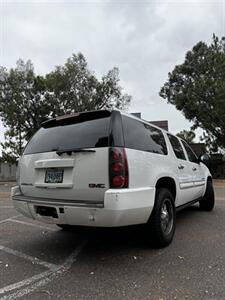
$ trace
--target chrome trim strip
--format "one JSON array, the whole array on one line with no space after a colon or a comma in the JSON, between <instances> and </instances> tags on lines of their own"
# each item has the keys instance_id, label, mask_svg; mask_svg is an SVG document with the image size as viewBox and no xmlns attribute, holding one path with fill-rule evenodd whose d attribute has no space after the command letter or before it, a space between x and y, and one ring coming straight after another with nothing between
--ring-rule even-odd
<instances>
[{"instance_id":1,"label":"chrome trim strip","mask_svg":"<svg viewBox=\"0 0 225 300\"><path fill-rule=\"evenodd\" d=\"M181 191L182 190L185 189L189 189L194 187L194 185L190 186L180 186Z\"/></svg>"},{"instance_id":2,"label":"chrome trim strip","mask_svg":"<svg viewBox=\"0 0 225 300\"><path fill-rule=\"evenodd\" d=\"M201 180L197 180L193 181L185 182L180 182L179 185L180 185L180 189L186 189L190 188L197 187L205 185L205 181Z\"/></svg>"},{"instance_id":3,"label":"chrome trim strip","mask_svg":"<svg viewBox=\"0 0 225 300\"><path fill-rule=\"evenodd\" d=\"M12 197L12 200L19 201L24 201L31 204L43 205L66 206L84 207L93 208L103 208L104 206L104 202L102 201L92 201L84 200L86 201L78 200L74 200L56 199L42 198L25 196L23 195L16 195Z\"/></svg>"},{"instance_id":4,"label":"chrome trim strip","mask_svg":"<svg viewBox=\"0 0 225 300\"><path fill-rule=\"evenodd\" d=\"M189 182L191 181L187 182L181 182L179 183L180 189L186 189L194 187L194 182L193 181Z\"/></svg>"},{"instance_id":5,"label":"chrome trim strip","mask_svg":"<svg viewBox=\"0 0 225 300\"><path fill-rule=\"evenodd\" d=\"M205 185L205 182L196 182L198 183L195 182L194 186L196 187Z\"/></svg>"},{"instance_id":6,"label":"chrome trim strip","mask_svg":"<svg viewBox=\"0 0 225 300\"><path fill-rule=\"evenodd\" d=\"M62 159L56 158L58 159L49 159L39 160L35 162L35 169L39 169L56 168L73 168L74 166L74 158L72 159Z\"/></svg>"}]
</instances>

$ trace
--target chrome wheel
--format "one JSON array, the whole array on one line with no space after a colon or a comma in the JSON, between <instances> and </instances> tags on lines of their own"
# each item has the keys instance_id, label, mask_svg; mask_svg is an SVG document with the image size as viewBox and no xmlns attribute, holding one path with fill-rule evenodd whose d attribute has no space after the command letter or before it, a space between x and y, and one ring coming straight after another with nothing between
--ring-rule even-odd
<instances>
[{"instance_id":1,"label":"chrome wheel","mask_svg":"<svg viewBox=\"0 0 225 300\"><path fill-rule=\"evenodd\" d=\"M169 190L165 188L158 188L156 191L156 195L154 207L149 222L148 221L150 231L151 231L154 243L158 247L165 247L169 245L172 241L175 232L176 222L176 216L174 198L173 194Z\"/></svg>"},{"instance_id":2,"label":"chrome wheel","mask_svg":"<svg viewBox=\"0 0 225 300\"><path fill-rule=\"evenodd\" d=\"M174 217L173 207L172 207L170 199L165 199L162 206L161 211L161 227L164 234L168 235L171 231L173 227Z\"/></svg>"}]
</instances>

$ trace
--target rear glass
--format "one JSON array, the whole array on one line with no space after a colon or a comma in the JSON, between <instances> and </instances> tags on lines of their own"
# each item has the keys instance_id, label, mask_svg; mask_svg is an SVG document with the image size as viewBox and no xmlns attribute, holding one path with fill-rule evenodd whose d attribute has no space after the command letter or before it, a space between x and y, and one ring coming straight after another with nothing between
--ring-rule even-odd
<instances>
[{"instance_id":1,"label":"rear glass","mask_svg":"<svg viewBox=\"0 0 225 300\"><path fill-rule=\"evenodd\" d=\"M110 117L97 118L99 119L83 121L80 123L44 128L39 129L37 133L35 134L27 145L24 151L24 154L29 154L47 152L60 150L75 149L86 148L107 147L109 143L108 141Z\"/></svg>"}]
</instances>

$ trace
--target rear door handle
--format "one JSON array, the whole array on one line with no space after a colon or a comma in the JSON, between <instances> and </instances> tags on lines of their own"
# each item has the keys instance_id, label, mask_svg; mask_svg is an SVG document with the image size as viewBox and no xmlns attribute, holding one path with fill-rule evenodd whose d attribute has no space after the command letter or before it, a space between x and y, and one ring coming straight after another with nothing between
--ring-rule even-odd
<instances>
[{"instance_id":1,"label":"rear door handle","mask_svg":"<svg viewBox=\"0 0 225 300\"><path fill-rule=\"evenodd\" d=\"M178 169L184 169L184 165L180 164L178 167Z\"/></svg>"},{"instance_id":2,"label":"rear door handle","mask_svg":"<svg viewBox=\"0 0 225 300\"><path fill-rule=\"evenodd\" d=\"M195 167L192 168L193 171L197 171L197 168Z\"/></svg>"}]
</instances>

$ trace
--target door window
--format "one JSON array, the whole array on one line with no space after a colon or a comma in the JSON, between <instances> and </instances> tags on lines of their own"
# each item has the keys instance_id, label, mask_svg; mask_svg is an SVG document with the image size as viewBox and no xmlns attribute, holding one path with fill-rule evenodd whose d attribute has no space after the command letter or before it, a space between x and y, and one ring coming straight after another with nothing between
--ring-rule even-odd
<instances>
[{"instance_id":1,"label":"door window","mask_svg":"<svg viewBox=\"0 0 225 300\"><path fill-rule=\"evenodd\" d=\"M172 147L175 154L178 159L186 160L184 152L179 140L174 136L170 134L167 134L170 141Z\"/></svg>"},{"instance_id":2,"label":"door window","mask_svg":"<svg viewBox=\"0 0 225 300\"><path fill-rule=\"evenodd\" d=\"M186 142L182 141L182 143L187 153L187 154L189 161L196 163L198 163L198 161L197 157L191 148Z\"/></svg>"}]
</instances>

